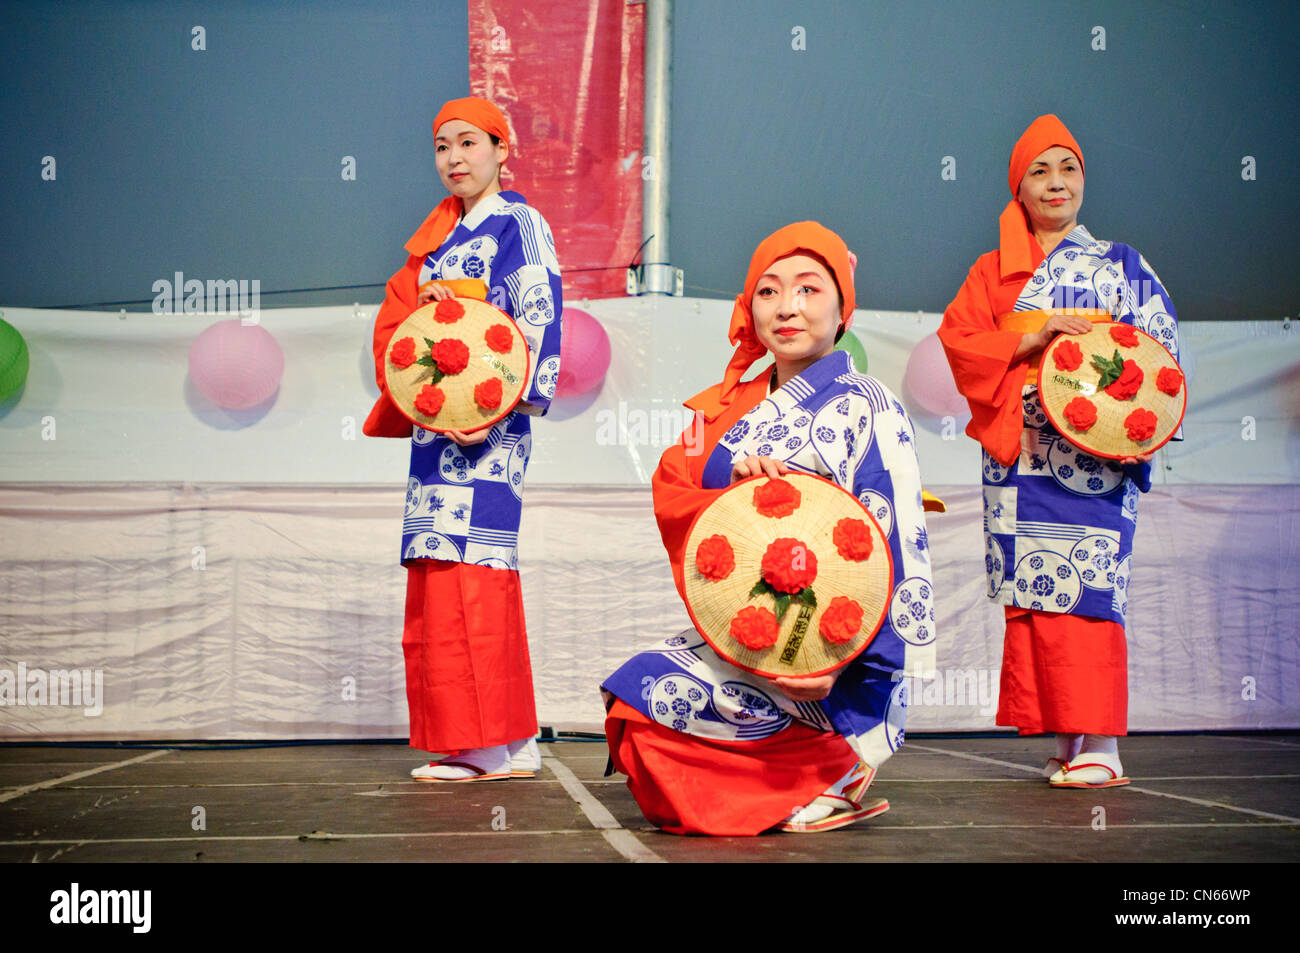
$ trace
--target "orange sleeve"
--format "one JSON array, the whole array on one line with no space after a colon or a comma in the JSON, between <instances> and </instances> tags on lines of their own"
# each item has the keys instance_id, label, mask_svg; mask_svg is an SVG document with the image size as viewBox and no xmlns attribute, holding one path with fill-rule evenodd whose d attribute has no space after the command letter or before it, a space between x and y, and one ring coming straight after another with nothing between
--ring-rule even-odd
<instances>
[{"instance_id":1,"label":"orange sleeve","mask_svg":"<svg viewBox=\"0 0 1300 953\"><path fill-rule=\"evenodd\" d=\"M689 430L679 442L665 451L652 478L654 509L664 546L668 554L678 592L685 601L683 565L683 557L689 531L697 514L726 489L703 489L691 474L686 449Z\"/></svg>"},{"instance_id":2,"label":"orange sleeve","mask_svg":"<svg viewBox=\"0 0 1300 953\"><path fill-rule=\"evenodd\" d=\"M373 333L372 348L374 356L376 378L380 394L363 427L363 434L378 437L411 437L413 423L400 413L389 398L386 386L384 359L391 338L395 330L416 308L418 299L417 282L423 258L411 255L405 266L392 276L387 283L385 299L377 314Z\"/></svg>"},{"instance_id":3,"label":"orange sleeve","mask_svg":"<svg viewBox=\"0 0 1300 953\"><path fill-rule=\"evenodd\" d=\"M738 419L767 396L770 365L756 377L739 385L731 402L718 417L710 420L697 409L692 424L675 445L665 451L652 478L654 508L663 543L668 554L678 592L685 602L683 563L688 534L696 516L727 488L705 489L702 485L703 471L710 455L725 434Z\"/></svg>"},{"instance_id":4,"label":"orange sleeve","mask_svg":"<svg viewBox=\"0 0 1300 953\"><path fill-rule=\"evenodd\" d=\"M938 332L959 390L967 400L973 417L965 432L981 443L988 452L1003 465L1010 465L1018 455L1023 423L1021 395L1029 365L1027 360L1014 361L1014 356L1022 336L1019 332L998 331L993 287L999 282L997 252L981 256L971 269L963 286L946 310Z\"/></svg>"}]
</instances>

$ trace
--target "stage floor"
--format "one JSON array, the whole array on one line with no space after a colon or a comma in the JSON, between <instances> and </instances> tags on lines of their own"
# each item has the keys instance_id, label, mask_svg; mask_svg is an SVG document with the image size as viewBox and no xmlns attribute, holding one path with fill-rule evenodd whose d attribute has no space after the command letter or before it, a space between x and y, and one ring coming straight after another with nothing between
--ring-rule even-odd
<instances>
[{"instance_id":1,"label":"stage floor","mask_svg":"<svg viewBox=\"0 0 1300 953\"><path fill-rule=\"evenodd\" d=\"M890 800L890 812L840 831L817 835L769 834L753 838L687 838L661 834L645 823L621 777L603 778L608 753L602 740L543 743L544 770L536 779L468 784L425 784L407 778L421 758L403 745L337 744L224 750L0 746L0 862L270 862L511 861L590 862L830 861L1297 862L1300 854L1300 733L1237 735L1143 735L1121 740L1121 752L1132 786L1096 791L1052 790L1038 773L1055 744L1048 738L913 735L881 772L870 794Z\"/></svg>"}]
</instances>

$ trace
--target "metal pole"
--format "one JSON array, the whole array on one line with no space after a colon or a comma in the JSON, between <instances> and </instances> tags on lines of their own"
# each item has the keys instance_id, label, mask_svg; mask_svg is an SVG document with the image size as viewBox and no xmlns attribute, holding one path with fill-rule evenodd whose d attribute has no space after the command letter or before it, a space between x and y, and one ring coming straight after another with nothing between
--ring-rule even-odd
<instances>
[{"instance_id":1,"label":"metal pole","mask_svg":"<svg viewBox=\"0 0 1300 953\"><path fill-rule=\"evenodd\" d=\"M647 0L645 26L644 98L643 193L642 261L645 265L641 292L647 294L674 294L675 276L671 264L669 234L669 171L672 33L672 0Z\"/></svg>"}]
</instances>

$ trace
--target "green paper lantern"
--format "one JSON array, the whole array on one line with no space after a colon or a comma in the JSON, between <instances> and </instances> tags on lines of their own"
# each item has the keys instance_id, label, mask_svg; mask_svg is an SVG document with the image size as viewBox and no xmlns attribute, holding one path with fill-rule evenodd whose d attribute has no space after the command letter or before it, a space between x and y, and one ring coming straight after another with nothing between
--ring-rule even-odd
<instances>
[{"instance_id":1,"label":"green paper lantern","mask_svg":"<svg viewBox=\"0 0 1300 953\"><path fill-rule=\"evenodd\" d=\"M29 368L29 354L27 345L20 332L6 321L0 318L0 402L6 400L22 388L26 380Z\"/></svg>"},{"instance_id":2,"label":"green paper lantern","mask_svg":"<svg viewBox=\"0 0 1300 953\"><path fill-rule=\"evenodd\" d=\"M839 342L835 345L835 349L849 353L852 358L858 372L864 375L868 374L868 362L865 350L860 340L855 333L850 330L844 333Z\"/></svg>"}]
</instances>

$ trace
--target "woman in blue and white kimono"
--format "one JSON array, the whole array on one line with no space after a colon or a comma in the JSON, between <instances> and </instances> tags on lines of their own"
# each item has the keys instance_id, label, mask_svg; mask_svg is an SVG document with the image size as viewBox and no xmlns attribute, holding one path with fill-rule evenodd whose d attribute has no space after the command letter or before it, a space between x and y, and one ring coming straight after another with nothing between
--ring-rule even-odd
<instances>
[{"instance_id":1,"label":"woman in blue and white kimono","mask_svg":"<svg viewBox=\"0 0 1300 953\"><path fill-rule=\"evenodd\" d=\"M866 650L847 666L824 677L766 679L723 662L693 628L631 659L604 681L610 755L648 819L667 832L749 836L778 825L789 831L828 831L887 809L887 802L862 803L862 796L876 771L902 743L907 677L934 670L935 625L929 554L913 428L901 404L879 381L855 372L849 355L833 348L854 314L853 257L839 236L812 221L780 229L760 244L751 262L744 293L735 300L730 338L739 345L722 382L686 402L697 414L692 430L664 454L653 481L656 514L680 595L684 597L682 560L687 534L695 516L732 483L751 476L799 471L820 475L855 493L877 519L890 542L896 584L884 624ZM750 381L739 381L746 368L770 350L775 363Z\"/></svg>"},{"instance_id":2,"label":"woman in blue and white kimono","mask_svg":"<svg viewBox=\"0 0 1300 953\"><path fill-rule=\"evenodd\" d=\"M980 257L945 314L939 333L959 388L970 404L972 419L966 431L982 445L987 596L1004 607L1006 623L997 724L1017 727L1022 734L1056 733L1056 753L1042 771L1055 788L1103 788L1129 783L1118 753L1118 738L1128 731L1127 631L1128 595L1139 494L1151 489L1151 453L1110 461L1080 450L1050 424L1038 397L1038 366L1045 348L1059 333L1084 334L1097 322L1117 322L1142 328L1178 358L1178 319L1170 296L1146 260L1131 246L1094 238L1078 221L1085 185L1083 151L1061 119L1048 113L1031 123L1012 150L1007 183L1012 196L999 220L999 248Z\"/></svg>"},{"instance_id":3,"label":"woman in blue and white kimono","mask_svg":"<svg viewBox=\"0 0 1300 953\"><path fill-rule=\"evenodd\" d=\"M517 193L501 190L500 170L510 151L507 120L492 103L472 97L446 103L433 124L438 175L450 193L406 244L408 264L389 281L374 333L376 372L382 393L363 429L367 435L409 437L413 441L400 556L409 576L403 640L412 747L453 756L415 769L411 776L423 781L473 781L532 776L541 766L534 738L537 724L516 552L522 505L523 480L531 449L531 417L544 414L556 389L561 347L561 279L551 232L542 216ZM529 345L533 372L520 405L492 427L472 433L439 434L416 427L396 410L386 393L383 361L394 330L419 306L461 293L478 282L481 295L515 319Z\"/></svg>"}]
</instances>

